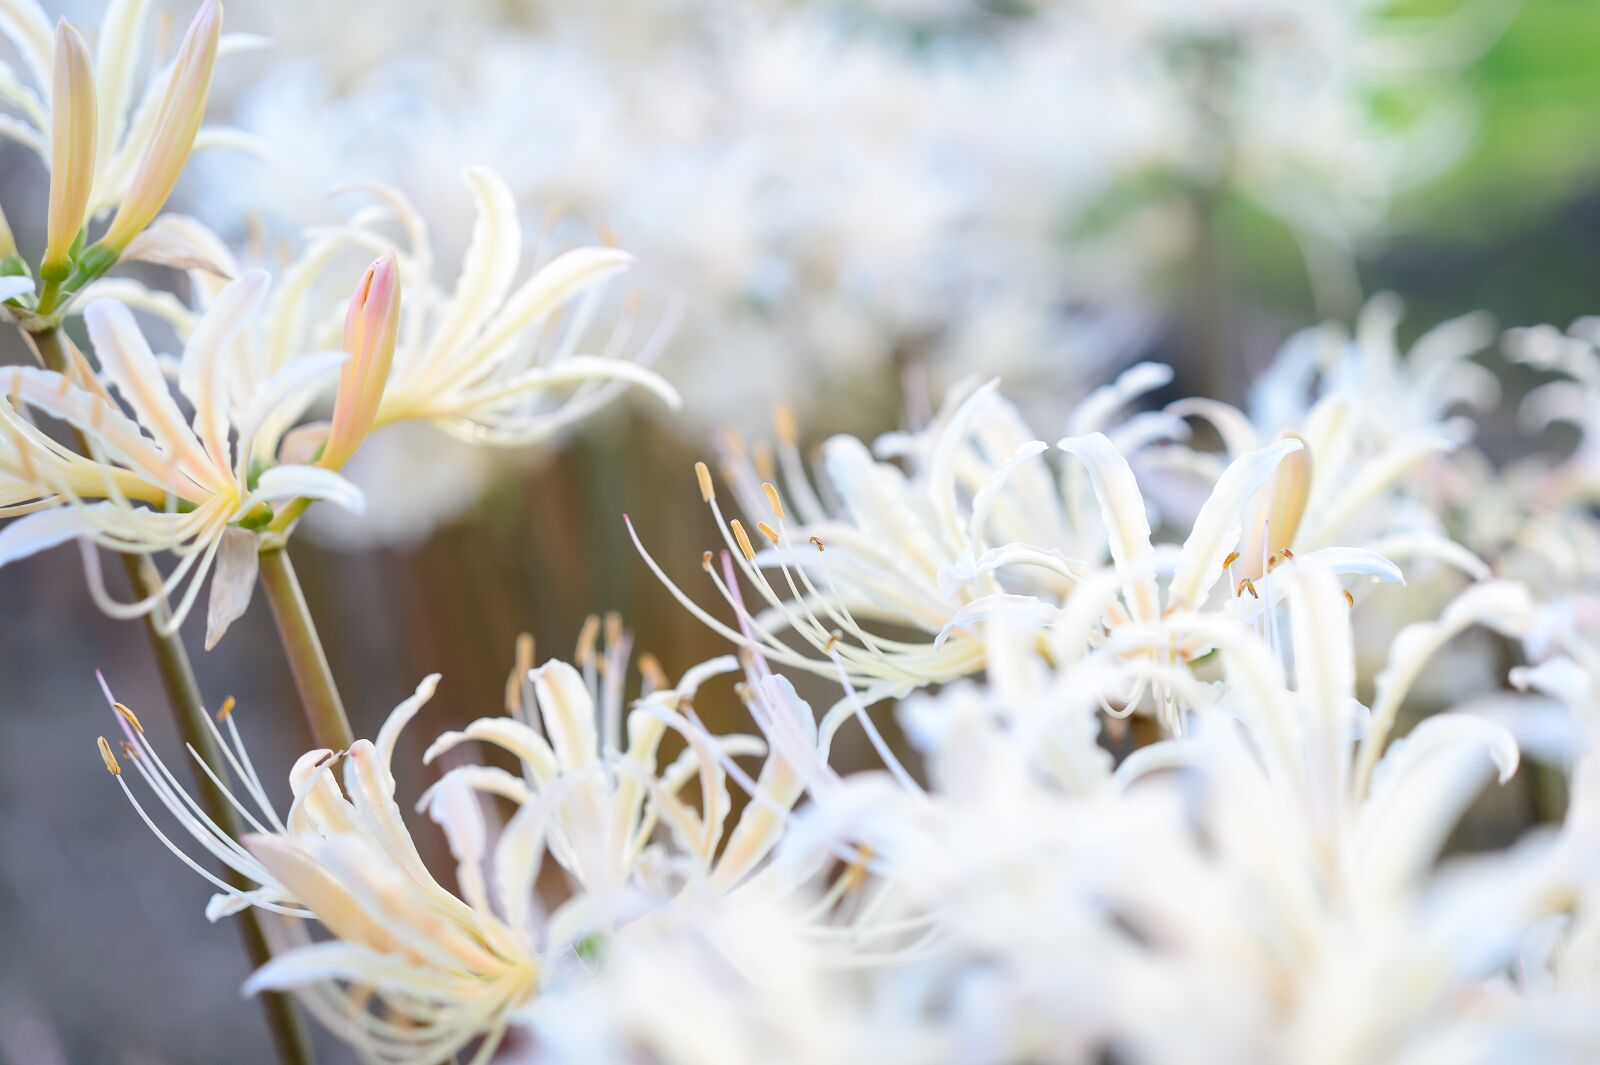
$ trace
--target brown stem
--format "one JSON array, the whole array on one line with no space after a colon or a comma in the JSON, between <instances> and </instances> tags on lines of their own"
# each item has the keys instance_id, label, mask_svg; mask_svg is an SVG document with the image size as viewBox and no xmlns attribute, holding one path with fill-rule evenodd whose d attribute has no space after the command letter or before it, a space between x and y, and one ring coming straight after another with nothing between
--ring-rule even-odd
<instances>
[{"instance_id":1,"label":"brown stem","mask_svg":"<svg viewBox=\"0 0 1600 1065\"><path fill-rule=\"evenodd\" d=\"M261 551L260 557L260 580L269 602L313 736L318 745L337 751L349 749L354 738L323 648L286 549L280 546Z\"/></svg>"},{"instance_id":2,"label":"brown stem","mask_svg":"<svg viewBox=\"0 0 1600 1065\"><path fill-rule=\"evenodd\" d=\"M228 771L206 719L204 705L188 654L177 633L166 633L167 609L163 602L144 620L147 634L180 736L221 780ZM314 1056L303 1024L288 995L270 991L259 996L279 1062L283 1065L314 1065ZM196 768L192 775L200 806L223 833L236 840L244 832L236 810L211 777ZM247 907L236 918L252 967L259 968L273 957L256 910ZM58 330L27 334L41 363L47 368L70 376L70 357ZM144 556L124 554L122 558L135 599L145 599L161 586L159 577L151 573L152 563ZM225 865L220 871L225 880L244 891L255 887ZM80 448L87 454L87 447L79 433Z\"/></svg>"}]
</instances>

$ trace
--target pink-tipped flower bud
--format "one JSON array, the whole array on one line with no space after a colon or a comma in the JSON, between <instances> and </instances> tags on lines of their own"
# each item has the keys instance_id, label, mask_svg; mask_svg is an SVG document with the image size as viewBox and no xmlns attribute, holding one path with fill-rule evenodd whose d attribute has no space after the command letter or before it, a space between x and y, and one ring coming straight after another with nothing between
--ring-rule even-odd
<instances>
[{"instance_id":1,"label":"pink-tipped flower bud","mask_svg":"<svg viewBox=\"0 0 1600 1065\"><path fill-rule=\"evenodd\" d=\"M337 470L350 458L372 427L381 402L396 348L401 300L399 275L395 256L391 251L368 267L348 306L344 329L344 348L350 357L341 370L332 422L320 465Z\"/></svg>"}]
</instances>

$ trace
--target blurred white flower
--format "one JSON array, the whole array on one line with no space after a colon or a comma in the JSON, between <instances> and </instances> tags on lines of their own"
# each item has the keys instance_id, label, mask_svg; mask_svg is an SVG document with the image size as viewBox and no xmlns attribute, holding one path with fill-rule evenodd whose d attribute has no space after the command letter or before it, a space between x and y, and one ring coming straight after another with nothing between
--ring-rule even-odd
<instances>
[{"instance_id":1,"label":"blurred white flower","mask_svg":"<svg viewBox=\"0 0 1600 1065\"><path fill-rule=\"evenodd\" d=\"M437 1062L481 1038L473 1061L486 1062L538 992L580 980L620 931L681 899L722 896L740 886L777 840L802 781L777 754L750 784L754 800L725 837L731 802L725 779L733 758L766 753L761 740L746 736L711 737L693 714L692 700L700 682L738 668L731 657L704 662L670 687L650 659L643 698L623 723L622 700L630 640L610 618L605 647L596 651L593 618L578 651L583 670L555 660L531 670L532 641L523 643L507 691L511 716L482 719L431 744L425 762L473 740L501 747L518 759L518 773L470 762L447 771L416 803L443 829L456 863L459 897L426 870L396 805L392 758L400 733L434 694L436 674L393 711L373 741L359 740L348 751L313 750L299 758L289 776L294 798L287 816L278 816L239 736L230 701L218 716L228 735L209 722L245 800L232 799L255 831L237 841L223 834L199 810L148 741L135 714L106 693L125 736L121 760L103 737L101 755L140 817L168 849L219 890L206 909L212 921L251 905L290 918L278 956L251 976L245 991L294 990L314 1015L371 1062ZM189 838L251 885L241 889L208 872L157 825L123 776L125 761ZM571 878L571 896L547 913L534 892L546 848ZM512 801L517 811L493 840L479 793ZM688 740L683 755L662 765L658 748L669 729ZM332 938L313 940L303 921L317 920ZM671 850L652 841L657 824L670 830ZM699 795L692 806L679 793L698 781Z\"/></svg>"}]
</instances>

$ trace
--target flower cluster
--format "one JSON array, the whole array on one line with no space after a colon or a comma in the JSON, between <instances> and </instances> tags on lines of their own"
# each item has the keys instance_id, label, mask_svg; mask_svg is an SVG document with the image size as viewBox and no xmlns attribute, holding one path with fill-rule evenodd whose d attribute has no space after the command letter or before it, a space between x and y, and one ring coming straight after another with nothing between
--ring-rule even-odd
<instances>
[{"instance_id":1,"label":"flower cluster","mask_svg":"<svg viewBox=\"0 0 1600 1065\"><path fill-rule=\"evenodd\" d=\"M632 260L614 247L580 247L556 255L516 285L523 246L510 192L496 173L476 166L464 174L478 202L478 220L457 282L448 291L436 281L427 222L399 193L381 186L368 190L380 204L340 226L316 230L273 291L265 271L245 268L204 224L180 215L157 216L196 140L221 39L221 6L212 0L198 14L172 67L155 78L149 100L121 136L121 109L138 59L140 4L113 3L103 28L99 96L82 37L63 19L48 51L36 32L44 15L28 0L2 28L34 66L54 70L50 233L36 283L12 248L0 284L7 314L30 336L44 366L0 369L0 516L18 518L0 529L0 565L78 539L96 601L116 617L155 614L162 632L179 628L215 567L207 643L212 646L250 601L259 548L280 545L311 502L326 499L360 511L363 494L340 473L370 434L400 423L429 423L479 445L510 446L548 439L600 408L628 386L640 386L675 407L678 394L648 367L671 324L632 344L632 318L618 320L604 339L590 340L606 283ZM94 545L132 555L173 554L176 565L133 603L116 602L104 588ZM123 260L145 260L188 271L192 305L131 278L102 276ZM184 344L179 359L157 356L133 316L137 310L167 323ZM64 323L82 312L94 361L77 350ZM112 206L118 210L105 234L85 248L86 225ZM75 446L65 445L37 422L41 415L70 427ZM351 289L349 256L380 256ZM43 105L16 87L11 102L31 115ZM308 418L331 393L331 420ZM118 151L110 157L95 146L105 132ZM384 231L390 221L404 230L398 242Z\"/></svg>"},{"instance_id":2,"label":"flower cluster","mask_svg":"<svg viewBox=\"0 0 1600 1065\"><path fill-rule=\"evenodd\" d=\"M693 293L670 367L692 402L684 428L758 425L776 402L796 402L803 418L843 408L880 417L896 367L915 360L945 384L971 370L1069 380L1133 342L1150 312L1161 267L1186 254L1198 236L1195 205L1212 196L1245 198L1303 241L1317 288L1343 297L1351 248L1380 231L1389 198L1452 160L1471 131L1472 110L1451 77L1494 39L1511 4L1467 4L1450 16L1401 16L1370 0L1311 5L1270 0L1021 3L732 0L498 4L458 3L444 24L413 2L405 18L386 0L310 17L266 1L249 10L294 57L242 98L238 121L273 147L266 168L221 156L203 163L209 209L221 224L258 210L295 223L318 212L326 185L374 173L406 175L408 192L445 211L455 174L440 161L489 154L522 199L560 204L588 225L610 224L642 259L644 285ZM1404 100L1406 121L1372 103L1378 96ZM359 48L340 29L352 18L364 28Z\"/></svg>"},{"instance_id":3,"label":"flower cluster","mask_svg":"<svg viewBox=\"0 0 1600 1065\"><path fill-rule=\"evenodd\" d=\"M0 306L40 363L0 368L0 565L76 541L97 603L116 617L145 617L199 786L192 789L102 679L119 740L98 739L102 763L158 843L215 888L204 916L243 924L257 962L244 991L284 993L374 1065L748 1062L1404 1063L1594 1060L1600 1047L1600 593L1592 560L1600 543L1600 332L1594 321L1508 333L1505 356L1542 382L1520 404L1529 457L1500 464L1475 439L1502 392L1490 322L1469 314L1399 343L1400 302L1371 299L1350 331L1330 324L1294 336L1239 406L1198 395L1160 402L1174 371L1140 361L1069 402L1023 411L1014 379L959 374L939 405L871 442L840 434L807 451L806 403L778 407L771 441L732 433L693 479L721 539L700 557L709 592L679 586L650 552L659 529L631 526L636 567L727 643L725 654L670 674L610 615L588 621L570 659L537 660L531 637L517 643L504 707L428 744L429 784L405 795L401 737L425 724L440 676L429 675L370 738L355 738L285 547L318 502L366 507L355 473L380 439L405 425L447 435L471 453L549 444L630 387L678 408L679 392L652 368L677 326L671 299L617 299L610 285L634 260L609 240L572 248L555 216L525 241L518 196L568 197L648 250L645 290L672 276L698 294L680 346L751 366L786 398L828 400L797 381L939 351L976 370L995 333L1061 338L1073 291L1099 310L1171 247L1128 239L1173 208L1162 194L1103 217L1108 195L1151 180L1197 211L1221 195L1249 195L1297 231L1322 267L1368 226L1395 183L1385 160L1418 135L1376 122L1366 97L1396 71L1384 5L1145 1L972 5L959 1L586 5L539 41L512 37L471 64L474 92L537 59L572 100L489 91L449 135L408 112L412 189L342 182L363 206L305 229L297 251L241 253L199 219L161 213L192 150L247 138L202 130L217 58L251 41L222 35L222 5L205 0L168 65L143 55L143 0L112 0L94 43L29 0L5 0L0 19L33 84L0 65L1 133L34 148L51 169L42 251L30 260L0 224ZM208 650L263 587L316 744L289 768L287 806L249 753L234 702L206 714L179 634L209 580ZM1513 837L1469 849L1455 836L1481 795L1534 777L1561 796ZM462 171L469 195L433 202L428 167L484 132L559 154ZM351 92L326 123L334 139L393 103L389 74ZM1471 11L1438 24L1456 62L1489 26ZM135 598L118 602L101 579L102 552L124 556ZM179 292L113 268L136 261L182 272ZM291 1060L299 1016L275 998L270 1023ZM449 861L433 862L406 807L438 826ZM1579 430L1571 452L1545 451L1536 437L1559 423ZM298 134L320 126L279 83ZM258 100L250 123L272 140L273 108ZM404 33L404 5L386 4L384 33ZM1129 258L1109 267L1094 222ZM434 495L409 467L398 496ZM284 158L317 177L315 152Z\"/></svg>"},{"instance_id":4,"label":"flower cluster","mask_svg":"<svg viewBox=\"0 0 1600 1065\"><path fill-rule=\"evenodd\" d=\"M1161 366L1138 365L1067 413L1057 462L991 382L958 388L928 425L865 444L843 436L823 446L824 480L811 480L786 422L773 449L730 449L723 464L742 518L727 516L707 465L696 476L727 542L704 563L724 610L671 590L736 651L689 669L675 686L647 655L635 699L621 620L587 626L571 666L519 646L504 717L484 718L431 744L425 762L475 741L511 753L516 769L458 761L416 800L447 838L459 889L446 890L420 860L399 812L391 766L397 732L417 718L436 678L395 711L373 742L307 753L291 772L292 812L280 822L233 731L234 776L262 812L240 841L205 823L123 707L124 757L102 743L107 765L126 784L130 766L188 835L244 878L244 888L216 879L213 919L251 905L285 917L285 952L250 979L250 989L292 989L370 1062L424 1062L467 1049L475 1062L740 1061L764 1046L779 1060L1273 1062L1582 1060L1595 1046L1597 854L1593 694L1600 679L1600 606L1589 589L1512 578L1539 546L1527 527L1557 521L1595 526L1583 497L1585 445L1563 460L1486 472L1472 445L1472 407L1493 401L1495 380L1473 356L1494 338L1478 316L1436 327L1402 354L1395 342L1396 303L1372 304L1354 334L1323 328L1292 340L1245 410L1196 398L1137 414L1128 408L1170 377ZM1505 847L1458 855L1450 836L1480 793L1533 771L1565 778L1568 807ZM1573 335L1513 333L1512 351L1564 376L1532 394L1531 409L1585 420L1595 406L1592 348L1581 323ZM1442 711L1416 718L1425 674L1476 634L1502 641L1515 666ZM694 707L721 674L733 674L752 732L714 734ZM1494 537L1453 486L1484 476L1518 502ZM839 694L816 711L783 672L817 674ZM1387 633L1375 666L1364 663L1357 636L1370 627ZM1412 600L1435 585L1448 601L1432 614Z\"/></svg>"}]
</instances>

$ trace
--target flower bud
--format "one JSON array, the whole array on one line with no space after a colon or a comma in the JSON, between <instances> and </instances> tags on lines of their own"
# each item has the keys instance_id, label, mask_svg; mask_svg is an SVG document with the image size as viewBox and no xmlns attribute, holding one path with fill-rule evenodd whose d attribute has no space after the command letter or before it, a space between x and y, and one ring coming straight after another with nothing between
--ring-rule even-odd
<instances>
[{"instance_id":1,"label":"flower bud","mask_svg":"<svg viewBox=\"0 0 1600 1065\"><path fill-rule=\"evenodd\" d=\"M188 29L168 83L155 127L124 199L108 230L99 243L119 254L133 238L145 229L167 200L192 149L206 107L222 25L222 9L218 0L207 0Z\"/></svg>"},{"instance_id":2,"label":"flower bud","mask_svg":"<svg viewBox=\"0 0 1600 1065\"><path fill-rule=\"evenodd\" d=\"M372 264L366 271L348 307L344 329L344 348L351 358L342 366L331 426L320 465L337 470L350 458L373 425L387 381L396 347L400 307L400 285L396 258L391 251Z\"/></svg>"},{"instance_id":3,"label":"flower bud","mask_svg":"<svg viewBox=\"0 0 1600 1065\"><path fill-rule=\"evenodd\" d=\"M72 246L84 224L95 175L96 99L91 63L84 40L64 18L57 25L54 48L51 173L46 249L40 273L47 280L60 281L67 277Z\"/></svg>"}]
</instances>

